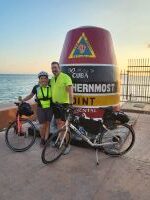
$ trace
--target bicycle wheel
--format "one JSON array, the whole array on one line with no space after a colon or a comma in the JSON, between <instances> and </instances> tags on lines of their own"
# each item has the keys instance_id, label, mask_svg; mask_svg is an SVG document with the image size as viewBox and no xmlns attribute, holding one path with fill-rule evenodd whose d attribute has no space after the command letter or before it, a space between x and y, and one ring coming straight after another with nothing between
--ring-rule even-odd
<instances>
[{"instance_id":1,"label":"bicycle wheel","mask_svg":"<svg viewBox=\"0 0 150 200\"><path fill-rule=\"evenodd\" d=\"M21 130L22 131L18 132L17 123L17 121L12 122L7 129L5 133L5 140L8 147L12 150L16 152L22 152L27 150L34 144L36 137L36 129L35 127L31 121L27 119L22 119L21 117L20 121L21 125ZM29 134L29 128L32 128L33 132L33 135Z\"/></svg>"},{"instance_id":2,"label":"bicycle wheel","mask_svg":"<svg viewBox=\"0 0 150 200\"><path fill-rule=\"evenodd\" d=\"M111 142L115 142L115 144L110 144L105 146L104 144L103 149L103 150L106 154L114 156L120 156L126 153L133 147L135 140L135 133L133 129L130 125L126 124L122 124L124 125L117 125L117 127L115 129L111 130L109 130L103 133L100 137L100 143Z\"/></svg>"},{"instance_id":3,"label":"bicycle wheel","mask_svg":"<svg viewBox=\"0 0 150 200\"><path fill-rule=\"evenodd\" d=\"M63 146L60 146L61 142L61 139L59 139L60 133L63 136L65 130L63 129L60 130L55 134L51 137L49 138L46 144L43 149L41 156L42 161L44 164L48 164L53 162L57 160L64 152L70 142L70 134L68 131L68 135L67 133L68 136L67 139L65 139L62 145Z\"/></svg>"}]
</instances>

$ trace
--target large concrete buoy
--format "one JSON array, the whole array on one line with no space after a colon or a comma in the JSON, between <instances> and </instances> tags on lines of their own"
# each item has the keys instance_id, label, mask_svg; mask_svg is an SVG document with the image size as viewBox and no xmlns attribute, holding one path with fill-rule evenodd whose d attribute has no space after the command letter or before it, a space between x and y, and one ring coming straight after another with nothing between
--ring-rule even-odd
<instances>
[{"instance_id":1,"label":"large concrete buoy","mask_svg":"<svg viewBox=\"0 0 150 200\"><path fill-rule=\"evenodd\" d=\"M60 64L62 71L68 74L72 78L74 85L74 105L79 113L85 112L87 116L97 118L101 117L104 112L98 109L100 107L114 106L114 109L118 109L120 100L119 89L119 82L118 69L116 65L116 59L114 51L113 44L110 33L106 30L102 28L95 27L89 26L84 26L86 27L81 27L71 30L67 33L66 37L61 54L60 60Z\"/></svg>"}]
</instances>

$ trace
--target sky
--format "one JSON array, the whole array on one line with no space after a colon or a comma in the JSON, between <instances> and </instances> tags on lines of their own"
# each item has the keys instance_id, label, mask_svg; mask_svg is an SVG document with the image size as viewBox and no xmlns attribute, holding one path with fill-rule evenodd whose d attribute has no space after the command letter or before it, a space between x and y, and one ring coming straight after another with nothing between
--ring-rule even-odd
<instances>
[{"instance_id":1,"label":"sky","mask_svg":"<svg viewBox=\"0 0 150 200\"><path fill-rule=\"evenodd\" d=\"M117 61L119 67L125 67L129 58L150 58L150 0L69 0L0 0L0 73L37 73L42 70L50 71L50 63L55 60L59 60L60 55L66 34L69 30L81 26L90 25L104 28L110 31L113 40Z\"/></svg>"}]
</instances>

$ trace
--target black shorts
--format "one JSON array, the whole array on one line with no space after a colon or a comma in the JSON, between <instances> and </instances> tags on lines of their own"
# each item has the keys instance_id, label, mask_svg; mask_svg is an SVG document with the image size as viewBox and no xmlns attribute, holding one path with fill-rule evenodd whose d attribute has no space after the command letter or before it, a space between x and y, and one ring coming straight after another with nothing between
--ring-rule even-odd
<instances>
[{"instance_id":1,"label":"black shorts","mask_svg":"<svg viewBox=\"0 0 150 200\"><path fill-rule=\"evenodd\" d=\"M66 121L66 112L62 109L61 109L56 105L58 104L53 103L52 107L53 111L53 112L55 119L61 119L62 121ZM66 108L70 105L68 104L64 103L66 104L59 104L65 108Z\"/></svg>"},{"instance_id":2,"label":"black shorts","mask_svg":"<svg viewBox=\"0 0 150 200\"><path fill-rule=\"evenodd\" d=\"M37 117L40 124L42 124L48 121L50 122L52 118L53 114L52 108L42 108L38 106L37 107Z\"/></svg>"}]
</instances>

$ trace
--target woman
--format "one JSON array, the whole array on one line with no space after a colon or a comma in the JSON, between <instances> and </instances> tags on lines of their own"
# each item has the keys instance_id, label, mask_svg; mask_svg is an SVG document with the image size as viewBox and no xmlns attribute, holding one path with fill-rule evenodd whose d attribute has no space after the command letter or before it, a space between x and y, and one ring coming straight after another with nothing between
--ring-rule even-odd
<instances>
[{"instance_id":1,"label":"woman","mask_svg":"<svg viewBox=\"0 0 150 200\"><path fill-rule=\"evenodd\" d=\"M39 82L39 84L34 86L31 93L23 99L23 101L27 101L32 98L33 98L34 95L36 95L37 109L37 117L40 124L40 125L41 145L45 145L45 143L49 136L50 128L50 123L53 115L51 105L51 89L49 84L48 73L43 71L38 74Z\"/></svg>"}]
</instances>

